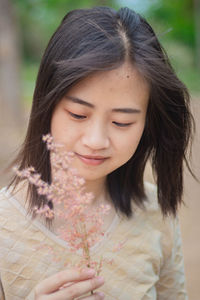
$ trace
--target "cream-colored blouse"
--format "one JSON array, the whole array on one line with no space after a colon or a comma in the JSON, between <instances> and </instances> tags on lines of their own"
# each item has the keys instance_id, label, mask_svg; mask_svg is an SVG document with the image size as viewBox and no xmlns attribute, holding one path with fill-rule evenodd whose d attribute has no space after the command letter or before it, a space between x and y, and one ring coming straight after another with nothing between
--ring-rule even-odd
<instances>
[{"instance_id":1,"label":"cream-colored blouse","mask_svg":"<svg viewBox=\"0 0 200 300\"><path fill-rule=\"evenodd\" d=\"M183 300L188 299L185 288L185 281L180 232L178 220L171 217L163 218L157 202L156 187L149 183L144 183L148 200L145 205L145 210L134 206L134 216L130 219L117 215L101 241L90 250L95 261L102 257L111 263L104 263L101 275L105 278L105 283L100 289L105 295L105 300ZM12 300L34 300L34 288L41 280L65 268L69 264L74 264L78 262L81 254L70 252L66 243L46 228L43 224L36 220L32 221L26 215L26 211L6 189L2 189L0 193L0 287L1 299ZM120 241L124 246L118 251L112 251Z\"/></svg>"}]
</instances>

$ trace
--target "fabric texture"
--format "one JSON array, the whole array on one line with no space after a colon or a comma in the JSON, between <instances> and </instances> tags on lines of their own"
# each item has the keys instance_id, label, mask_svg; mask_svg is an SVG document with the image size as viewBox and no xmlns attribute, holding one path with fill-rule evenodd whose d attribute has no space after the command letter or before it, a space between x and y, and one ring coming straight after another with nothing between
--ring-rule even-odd
<instances>
[{"instance_id":1,"label":"fabric texture","mask_svg":"<svg viewBox=\"0 0 200 300\"><path fill-rule=\"evenodd\" d=\"M91 253L94 259L98 260L103 256L108 262L103 265L102 275L106 282L100 290L105 294L105 300L184 300L188 299L185 287L184 265L183 260L179 223L177 218L169 217L163 219L157 200L156 186L145 182L145 187L148 200L145 204L145 209L141 209L133 205L134 215L130 220L118 214L102 240L91 249ZM34 300L34 287L43 279L65 268L71 264L76 264L80 259L80 253L71 253L66 243L60 239L37 220L33 221L26 215L26 211L5 188L0 193L0 295L2 299L11 300ZM118 251L113 251L119 242L123 244L122 248Z\"/></svg>"}]
</instances>

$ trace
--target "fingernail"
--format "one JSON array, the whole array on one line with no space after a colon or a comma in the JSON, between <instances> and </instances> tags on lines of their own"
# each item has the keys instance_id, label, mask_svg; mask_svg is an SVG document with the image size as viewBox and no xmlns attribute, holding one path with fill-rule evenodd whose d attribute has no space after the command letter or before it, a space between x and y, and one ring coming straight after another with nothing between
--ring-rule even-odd
<instances>
[{"instance_id":1,"label":"fingernail","mask_svg":"<svg viewBox=\"0 0 200 300\"><path fill-rule=\"evenodd\" d=\"M99 284L103 284L104 282L104 278L102 277L98 277L96 278Z\"/></svg>"}]
</instances>

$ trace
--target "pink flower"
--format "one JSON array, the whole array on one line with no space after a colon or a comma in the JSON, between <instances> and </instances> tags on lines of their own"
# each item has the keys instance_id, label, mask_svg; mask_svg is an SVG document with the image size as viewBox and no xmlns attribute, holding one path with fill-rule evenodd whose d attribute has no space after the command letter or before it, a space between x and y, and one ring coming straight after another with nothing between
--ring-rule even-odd
<instances>
[{"instance_id":1,"label":"pink flower","mask_svg":"<svg viewBox=\"0 0 200 300\"><path fill-rule=\"evenodd\" d=\"M94 197L92 193L87 193L84 188L85 180L81 177L79 175L77 171L70 166L74 155L72 152L67 152L64 150L62 145L55 144L51 135L49 134L43 136L43 141L47 143L47 148L50 152L51 162L51 168L53 171L53 181L49 184L45 182L41 179L41 175L37 173L33 166L23 170L19 170L15 169L17 175L22 178L26 178L30 183L36 186L38 194L46 197L47 201L52 201L54 209L51 209L47 204L40 208L36 207L35 212L42 215L46 218L53 219L57 217L63 219L65 225L60 227L59 230L60 238L67 242L71 250L75 252L81 249L82 251L82 260L79 265L94 267L97 271L98 274L102 267L102 260L99 262L92 261L90 254L90 248L101 239L104 234L102 230L103 220L103 216L108 213L110 209L109 205L100 204L97 208L93 209L89 206Z\"/></svg>"}]
</instances>

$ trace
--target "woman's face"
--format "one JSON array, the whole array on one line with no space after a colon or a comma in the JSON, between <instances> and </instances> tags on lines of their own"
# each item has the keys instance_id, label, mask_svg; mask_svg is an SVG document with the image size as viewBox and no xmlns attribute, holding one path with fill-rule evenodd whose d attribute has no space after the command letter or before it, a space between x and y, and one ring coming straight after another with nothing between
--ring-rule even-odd
<instances>
[{"instance_id":1,"label":"woman's face","mask_svg":"<svg viewBox=\"0 0 200 300\"><path fill-rule=\"evenodd\" d=\"M127 162L135 152L142 135L144 127L149 95L149 87L137 70L130 63L125 63L120 67L111 71L97 72L91 75L70 89L57 105L53 113L51 124L51 133L55 141L64 145L66 150L74 152L75 156L73 163L73 167L77 168L79 173L86 181L101 180L105 180L107 175Z\"/></svg>"}]
</instances>

